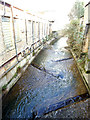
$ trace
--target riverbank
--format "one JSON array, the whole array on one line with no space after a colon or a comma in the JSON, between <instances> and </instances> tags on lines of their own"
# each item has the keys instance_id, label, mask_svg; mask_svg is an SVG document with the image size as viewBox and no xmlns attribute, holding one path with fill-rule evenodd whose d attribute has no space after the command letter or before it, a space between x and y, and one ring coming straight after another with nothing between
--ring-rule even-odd
<instances>
[{"instance_id":1,"label":"riverbank","mask_svg":"<svg viewBox=\"0 0 90 120\"><path fill-rule=\"evenodd\" d=\"M66 42L67 38L62 38L52 45L46 45L41 51L35 59L34 58L33 64L29 65L29 66L22 76L15 85L10 91L6 98L3 101L3 117L8 119L9 118L25 118L29 119L31 116L31 118L40 117L44 114L48 112L53 111L60 108L65 107L74 103L78 101L84 100L88 97L87 90L85 86L77 68L74 59L70 56L72 56L70 52L65 48L63 48L67 46ZM39 65L39 69L38 67Z\"/></svg>"},{"instance_id":2,"label":"riverbank","mask_svg":"<svg viewBox=\"0 0 90 120\"><path fill-rule=\"evenodd\" d=\"M56 37L53 37L57 35L52 35L51 37L46 40L45 39L45 43L44 41L43 43L36 52L36 53L33 54L33 53L28 54L27 56L22 59L17 63L10 69L4 73L1 77L2 81L3 81L2 94L3 100L4 98L8 93L10 90L17 82L20 78L31 63L40 52L44 47L45 46L46 46L55 42L59 39L60 36ZM8 77L9 80L7 80ZM6 82L7 81L9 82Z\"/></svg>"},{"instance_id":3,"label":"riverbank","mask_svg":"<svg viewBox=\"0 0 90 120\"><path fill-rule=\"evenodd\" d=\"M31 63L34 59L39 53L43 48L43 47L42 45L35 55L29 54L30 55L26 55L28 56L26 57L20 61L18 62L20 63L15 64L13 68L8 71L7 70L5 75L3 75L3 79L8 78L6 77L11 78L8 83L3 86L2 89L2 94L3 100L4 98L8 93L10 90L17 82L20 78Z\"/></svg>"},{"instance_id":4,"label":"riverbank","mask_svg":"<svg viewBox=\"0 0 90 120\"><path fill-rule=\"evenodd\" d=\"M76 56L74 52L75 51L73 51L70 49L71 52L75 61L76 61L77 67L81 75L85 85L87 89L89 94L90 94L90 85L89 81L90 77L90 73L86 73L85 69L80 65Z\"/></svg>"},{"instance_id":5,"label":"riverbank","mask_svg":"<svg viewBox=\"0 0 90 120\"><path fill-rule=\"evenodd\" d=\"M41 119L39 120L48 119L76 119L74 118L79 119L89 119L90 117L90 112L89 107L90 101L90 97L89 97L84 100L82 100L78 102L72 104L56 110L50 112L41 117ZM90 85L88 81L90 77L90 74L85 72L84 68L79 64L76 54L67 46L68 47L64 47L70 51L75 61L80 74L82 78L87 89L89 94L90 94L90 88L89 84Z\"/></svg>"}]
</instances>

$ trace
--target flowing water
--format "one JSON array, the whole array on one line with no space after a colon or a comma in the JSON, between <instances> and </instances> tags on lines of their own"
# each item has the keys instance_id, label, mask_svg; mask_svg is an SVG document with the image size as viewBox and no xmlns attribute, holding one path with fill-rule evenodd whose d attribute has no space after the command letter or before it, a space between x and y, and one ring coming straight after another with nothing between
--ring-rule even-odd
<instances>
[{"instance_id":1,"label":"flowing water","mask_svg":"<svg viewBox=\"0 0 90 120\"><path fill-rule=\"evenodd\" d=\"M55 107L55 105L59 105L57 103L61 102L73 97L81 95L87 93L86 87L85 86L80 75L76 66L76 64L70 53L71 52L66 49L67 44L66 43L67 38L62 38L52 45L48 45L45 47L44 48L34 60L31 65L30 65L22 76L19 80L10 91L6 97L3 101L3 118L33 118L35 115L40 116L44 113L46 112L46 113L51 109L52 111ZM54 105L54 107L51 106Z\"/></svg>"}]
</instances>

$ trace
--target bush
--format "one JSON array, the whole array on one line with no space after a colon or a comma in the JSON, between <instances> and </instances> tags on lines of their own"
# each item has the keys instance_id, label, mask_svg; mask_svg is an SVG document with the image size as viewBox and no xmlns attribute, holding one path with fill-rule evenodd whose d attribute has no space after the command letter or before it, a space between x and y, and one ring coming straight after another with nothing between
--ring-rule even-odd
<instances>
[{"instance_id":1,"label":"bush","mask_svg":"<svg viewBox=\"0 0 90 120\"><path fill-rule=\"evenodd\" d=\"M64 31L64 33L68 38L68 44L75 53L76 51L79 58L80 56L80 54L82 53L82 49L83 45L82 47L83 43L82 45L83 41L83 34L84 36L83 31L83 25L81 25L79 24L79 20L73 20L70 22L71 23L67 25L63 31Z\"/></svg>"}]
</instances>

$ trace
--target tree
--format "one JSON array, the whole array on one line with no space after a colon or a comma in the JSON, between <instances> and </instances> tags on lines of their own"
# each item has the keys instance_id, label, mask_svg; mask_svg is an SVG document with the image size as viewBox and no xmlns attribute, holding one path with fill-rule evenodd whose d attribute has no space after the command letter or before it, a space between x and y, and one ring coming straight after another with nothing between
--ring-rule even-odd
<instances>
[{"instance_id":1,"label":"tree","mask_svg":"<svg viewBox=\"0 0 90 120\"><path fill-rule=\"evenodd\" d=\"M70 20L77 19L78 19L82 16L84 16L84 2L76 1L73 6L69 14L68 15Z\"/></svg>"},{"instance_id":2,"label":"tree","mask_svg":"<svg viewBox=\"0 0 90 120\"><path fill-rule=\"evenodd\" d=\"M81 52L82 54L82 49L83 35L83 31L82 24L80 27L79 20L80 19L73 19L75 20L71 20L69 25L68 23L63 30L64 31L62 31L64 35L68 37L68 41L67 41L70 48L76 53L79 58L80 58Z\"/></svg>"},{"instance_id":3,"label":"tree","mask_svg":"<svg viewBox=\"0 0 90 120\"><path fill-rule=\"evenodd\" d=\"M84 22L80 23L80 17L83 16L84 16L84 3L82 2L76 1L71 10L69 14L70 23L66 25L64 29L62 31L63 35L68 37L68 41L67 42L70 48L74 53L76 56L79 63L83 68L84 66L87 54L83 53L83 44L84 34L83 27L83 23Z\"/></svg>"}]
</instances>

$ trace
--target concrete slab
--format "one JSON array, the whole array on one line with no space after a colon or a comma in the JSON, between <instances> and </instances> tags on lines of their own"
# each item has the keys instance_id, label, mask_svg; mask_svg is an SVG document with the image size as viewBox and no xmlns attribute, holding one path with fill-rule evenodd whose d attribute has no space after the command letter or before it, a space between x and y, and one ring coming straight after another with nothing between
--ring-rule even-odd
<instances>
[{"instance_id":1,"label":"concrete slab","mask_svg":"<svg viewBox=\"0 0 90 120\"><path fill-rule=\"evenodd\" d=\"M90 118L90 98L88 99L87 99L84 101L79 102L75 104L72 104L72 105L65 108L60 109L56 111L54 111L42 117L41 120L45 118L47 119L50 118L48 119L53 118L53 119L60 118L58 119L63 118L76 118L74 119L79 118L77 119L81 118L80 119L84 118L85 120L88 119L89 120Z\"/></svg>"}]
</instances>

